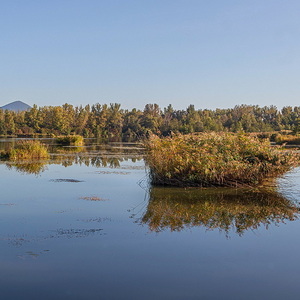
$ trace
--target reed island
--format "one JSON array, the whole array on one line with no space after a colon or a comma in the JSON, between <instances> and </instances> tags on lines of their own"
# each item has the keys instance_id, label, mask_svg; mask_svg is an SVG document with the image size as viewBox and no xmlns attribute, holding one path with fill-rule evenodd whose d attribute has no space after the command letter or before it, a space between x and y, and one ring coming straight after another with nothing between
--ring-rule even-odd
<instances>
[{"instance_id":1,"label":"reed island","mask_svg":"<svg viewBox=\"0 0 300 300\"><path fill-rule=\"evenodd\" d=\"M299 156L296 151L286 150L278 146L271 146L269 139L263 140L246 134L220 133L210 132L212 133L204 133L183 135L179 134L171 137L160 137L153 135L145 142L147 153L146 161L149 168L150 180L153 185L177 186L186 187L215 187L219 186L228 187L235 187L256 186L263 183L266 179L275 178L281 175L299 164Z\"/></svg>"}]
</instances>

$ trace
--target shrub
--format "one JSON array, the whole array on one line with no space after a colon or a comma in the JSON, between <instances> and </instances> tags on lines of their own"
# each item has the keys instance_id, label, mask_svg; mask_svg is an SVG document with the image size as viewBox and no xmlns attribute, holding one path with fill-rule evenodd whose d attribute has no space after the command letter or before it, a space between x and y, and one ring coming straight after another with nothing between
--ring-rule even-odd
<instances>
[{"instance_id":1,"label":"shrub","mask_svg":"<svg viewBox=\"0 0 300 300\"><path fill-rule=\"evenodd\" d=\"M221 133L205 133L197 135L178 135L170 138L160 138L153 136L145 143L147 154L146 160L150 170L150 177L153 185L192 186L241 186L249 185L251 186L259 184L266 178L274 177L284 173L291 168L297 165L299 161L298 155L294 152L290 151L284 151L279 148L269 146L269 141L265 140L261 141L257 138L239 134Z\"/></svg>"},{"instance_id":2,"label":"shrub","mask_svg":"<svg viewBox=\"0 0 300 300\"><path fill-rule=\"evenodd\" d=\"M84 145L84 140L82 136L78 135L69 135L67 136L60 136L56 138L56 142L60 145L69 146L80 146Z\"/></svg>"}]
</instances>

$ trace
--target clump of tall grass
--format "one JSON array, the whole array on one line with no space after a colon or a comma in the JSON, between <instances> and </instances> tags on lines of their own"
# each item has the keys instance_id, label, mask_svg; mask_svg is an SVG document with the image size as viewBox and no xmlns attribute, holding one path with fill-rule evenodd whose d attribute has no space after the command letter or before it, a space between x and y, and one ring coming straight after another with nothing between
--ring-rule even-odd
<instances>
[{"instance_id":1,"label":"clump of tall grass","mask_svg":"<svg viewBox=\"0 0 300 300\"><path fill-rule=\"evenodd\" d=\"M60 145L65 146L83 146L84 144L84 140L82 136L78 135L69 135L67 136L60 136L56 138L56 142Z\"/></svg>"},{"instance_id":2,"label":"clump of tall grass","mask_svg":"<svg viewBox=\"0 0 300 300\"><path fill-rule=\"evenodd\" d=\"M30 140L24 140L26 141L21 141L17 142L16 146L13 148L3 153L2 152L2 157L12 161L27 160L45 159L49 158L49 154L46 146L38 141Z\"/></svg>"},{"instance_id":3,"label":"clump of tall grass","mask_svg":"<svg viewBox=\"0 0 300 300\"><path fill-rule=\"evenodd\" d=\"M204 133L197 135L178 135L173 137L161 138L153 136L145 143L147 154L146 160L150 170L150 176L152 184L157 185L188 186L243 186L248 185L252 186L260 184L265 178L272 178L284 173L299 163L299 157L295 152L289 151L284 151L279 148L269 146L269 141L265 140L261 141L257 138L239 134L221 133Z\"/></svg>"}]
</instances>

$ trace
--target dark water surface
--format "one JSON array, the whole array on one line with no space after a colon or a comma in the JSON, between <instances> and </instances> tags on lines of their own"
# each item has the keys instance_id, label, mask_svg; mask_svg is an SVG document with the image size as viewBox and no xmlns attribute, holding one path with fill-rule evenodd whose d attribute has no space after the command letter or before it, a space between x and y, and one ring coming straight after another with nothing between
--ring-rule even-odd
<instances>
[{"instance_id":1,"label":"dark water surface","mask_svg":"<svg viewBox=\"0 0 300 300\"><path fill-rule=\"evenodd\" d=\"M148 184L141 145L113 143L106 146L90 140L87 147L77 149L71 148L56 148L52 139L48 141L51 145L51 160L32 163L9 163L4 161L0 163L1 188L0 211L0 244L1 248L0 265L0 283L1 299L230 299L298 299L300 290L300 224L298 218L298 202L300 198L300 170L295 170L278 180L279 193L273 190L268 192L226 189L193 189L151 188ZM0 149L8 147L12 140L0 140Z\"/></svg>"}]
</instances>

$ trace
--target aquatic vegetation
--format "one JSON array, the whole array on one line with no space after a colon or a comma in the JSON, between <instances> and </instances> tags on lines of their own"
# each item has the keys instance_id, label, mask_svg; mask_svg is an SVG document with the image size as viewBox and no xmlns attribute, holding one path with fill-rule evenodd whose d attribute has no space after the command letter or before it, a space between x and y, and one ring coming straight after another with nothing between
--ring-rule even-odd
<instances>
[{"instance_id":1,"label":"aquatic vegetation","mask_svg":"<svg viewBox=\"0 0 300 300\"><path fill-rule=\"evenodd\" d=\"M84 197L80 197L80 199L91 201L107 201L108 199L101 198L96 196L88 196Z\"/></svg>"},{"instance_id":2,"label":"aquatic vegetation","mask_svg":"<svg viewBox=\"0 0 300 300\"><path fill-rule=\"evenodd\" d=\"M38 141L32 140L26 140L22 141L18 141L15 146L15 147L6 151L2 153L1 157L13 161L30 160L43 159L47 159L49 158L49 154L47 148L47 146L43 144Z\"/></svg>"},{"instance_id":3,"label":"aquatic vegetation","mask_svg":"<svg viewBox=\"0 0 300 300\"><path fill-rule=\"evenodd\" d=\"M150 177L152 184L157 185L188 186L247 186L254 186L260 184L267 178L273 178L287 171L299 163L299 155L295 152L289 151L285 151L277 147L271 147L268 141L241 134L219 133L204 133L196 135L194 134L186 135L177 135L173 137L161 138L152 135L145 143L147 151L146 161L150 170Z\"/></svg>"},{"instance_id":4,"label":"aquatic vegetation","mask_svg":"<svg viewBox=\"0 0 300 300\"><path fill-rule=\"evenodd\" d=\"M66 136L60 136L56 138L56 140L57 144L61 145L70 146L83 146L84 144L84 140L82 136L78 135L70 135Z\"/></svg>"},{"instance_id":5,"label":"aquatic vegetation","mask_svg":"<svg viewBox=\"0 0 300 300\"><path fill-rule=\"evenodd\" d=\"M52 179L49 181L54 182L68 182L75 183L84 182L84 181L73 179Z\"/></svg>"},{"instance_id":6,"label":"aquatic vegetation","mask_svg":"<svg viewBox=\"0 0 300 300\"><path fill-rule=\"evenodd\" d=\"M288 220L292 221L298 218L299 208L292 202L288 200L275 191L267 190L239 189L240 190L226 188L220 189L201 189L163 188L155 187L150 190L150 199L146 210L140 220L141 224L147 224L151 231L159 232L165 230L178 231L196 226L202 226L209 230L217 229L225 233L234 232L241 235L249 229L253 230L263 226L267 228L272 224L278 225Z\"/></svg>"},{"instance_id":7,"label":"aquatic vegetation","mask_svg":"<svg viewBox=\"0 0 300 300\"><path fill-rule=\"evenodd\" d=\"M54 235L50 236L51 238L56 237L65 237L69 239L70 238L79 238L86 237L91 235L98 234L104 230L99 228L87 229L72 229L74 228L69 229L65 229L61 228L62 229L57 229Z\"/></svg>"},{"instance_id":8,"label":"aquatic vegetation","mask_svg":"<svg viewBox=\"0 0 300 300\"><path fill-rule=\"evenodd\" d=\"M126 175L130 174L130 172L126 172L114 171L97 171L94 173L101 174L111 174L122 175Z\"/></svg>"}]
</instances>

